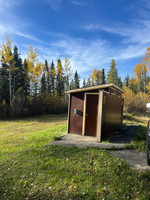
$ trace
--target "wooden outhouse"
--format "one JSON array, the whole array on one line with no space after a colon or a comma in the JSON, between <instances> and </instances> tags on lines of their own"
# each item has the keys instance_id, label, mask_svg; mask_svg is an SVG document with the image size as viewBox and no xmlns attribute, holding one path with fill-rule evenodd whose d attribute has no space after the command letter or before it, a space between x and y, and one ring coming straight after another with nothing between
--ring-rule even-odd
<instances>
[{"instance_id":1,"label":"wooden outhouse","mask_svg":"<svg viewBox=\"0 0 150 200\"><path fill-rule=\"evenodd\" d=\"M125 92L115 84L105 84L103 85L95 86L67 91L66 94L67 92L69 96L68 113L68 133L97 137L97 142L101 142L101 140L109 134L113 132L116 128L122 124L123 120L123 106L124 102L121 94Z\"/></svg>"}]
</instances>

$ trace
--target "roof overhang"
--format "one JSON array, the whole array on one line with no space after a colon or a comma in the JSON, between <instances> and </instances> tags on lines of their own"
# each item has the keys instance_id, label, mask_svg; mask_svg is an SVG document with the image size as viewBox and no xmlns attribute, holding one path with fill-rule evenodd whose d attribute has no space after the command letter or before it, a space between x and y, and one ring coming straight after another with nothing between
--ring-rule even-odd
<instances>
[{"instance_id":1,"label":"roof overhang","mask_svg":"<svg viewBox=\"0 0 150 200\"><path fill-rule=\"evenodd\" d=\"M112 83L111 84L107 84L95 86L83 88L75 89L66 91L67 94L75 93L80 92L84 92L94 90L101 90L107 88L111 88L118 91L118 92L122 93L126 92L118 86Z\"/></svg>"}]
</instances>

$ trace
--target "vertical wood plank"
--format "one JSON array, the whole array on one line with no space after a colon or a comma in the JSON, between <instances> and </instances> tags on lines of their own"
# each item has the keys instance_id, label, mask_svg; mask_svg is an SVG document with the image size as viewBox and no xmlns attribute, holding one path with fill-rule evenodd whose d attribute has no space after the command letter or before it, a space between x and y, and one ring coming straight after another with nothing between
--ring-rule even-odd
<instances>
[{"instance_id":1,"label":"vertical wood plank","mask_svg":"<svg viewBox=\"0 0 150 200\"><path fill-rule=\"evenodd\" d=\"M84 101L83 114L83 122L82 131L82 135L85 135L85 128L86 114L86 101L87 95L88 94L84 93Z\"/></svg>"},{"instance_id":2,"label":"vertical wood plank","mask_svg":"<svg viewBox=\"0 0 150 200\"><path fill-rule=\"evenodd\" d=\"M69 95L68 106L68 134L70 131L70 107L71 101L70 103L71 99L71 94L67 94Z\"/></svg>"},{"instance_id":3,"label":"vertical wood plank","mask_svg":"<svg viewBox=\"0 0 150 200\"><path fill-rule=\"evenodd\" d=\"M101 142L101 136L102 132L101 134L102 130L102 119L103 105L103 91L99 91L99 95L98 110L98 117L97 121L98 119L97 124L97 142Z\"/></svg>"}]
</instances>

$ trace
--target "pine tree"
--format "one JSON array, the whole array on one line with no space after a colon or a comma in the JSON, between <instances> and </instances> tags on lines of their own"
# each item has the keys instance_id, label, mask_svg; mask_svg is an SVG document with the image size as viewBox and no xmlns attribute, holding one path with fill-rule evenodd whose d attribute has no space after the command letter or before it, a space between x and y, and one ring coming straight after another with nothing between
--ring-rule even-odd
<instances>
[{"instance_id":1,"label":"pine tree","mask_svg":"<svg viewBox=\"0 0 150 200\"><path fill-rule=\"evenodd\" d=\"M19 55L17 46L14 46L14 51L13 55L14 55L12 62L12 87L13 91L12 96L14 96L15 92L19 90L22 90L24 84L23 75L24 71L23 73L23 68L22 59L20 57L20 55Z\"/></svg>"},{"instance_id":2,"label":"pine tree","mask_svg":"<svg viewBox=\"0 0 150 200\"><path fill-rule=\"evenodd\" d=\"M46 93L46 77L44 72L41 79L41 93Z\"/></svg>"},{"instance_id":3,"label":"pine tree","mask_svg":"<svg viewBox=\"0 0 150 200\"><path fill-rule=\"evenodd\" d=\"M63 96L64 94L64 81L63 72L63 68L61 62L61 61L59 58L57 61L57 76L56 89L59 96Z\"/></svg>"},{"instance_id":4,"label":"pine tree","mask_svg":"<svg viewBox=\"0 0 150 200\"><path fill-rule=\"evenodd\" d=\"M53 60L50 67L50 90L51 88L50 93L52 93L54 96L55 90L55 81L56 71Z\"/></svg>"},{"instance_id":5,"label":"pine tree","mask_svg":"<svg viewBox=\"0 0 150 200\"><path fill-rule=\"evenodd\" d=\"M74 76L74 85L75 89L80 88L80 85L79 76L77 72L77 69Z\"/></svg>"},{"instance_id":6,"label":"pine tree","mask_svg":"<svg viewBox=\"0 0 150 200\"><path fill-rule=\"evenodd\" d=\"M23 87L23 91L26 97L30 94L30 81L28 71L28 65L26 61L26 58L23 63L23 83L24 81Z\"/></svg>"},{"instance_id":7,"label":"pine tree","mask_svg":"<svg viewBox=\"0 0 150 200\"><path fill-rule=\"evenodd\" d=\"M65 90L69 90L69 85L70 77L72 76L72 72L70 64L70 62L67 57L65 57L64 62L64 76Z\"/></svg>"},{"instance_id":8,"label":"pine tree","mask_svg":"<svg viewBox=\"0 0 150 200\"><path fill-rule=\"evenodd\" d=\"M105 69L102 69L102 84L106 84Z\"/></svg>"},{"instance_id":9,"label":"pine tree","mask_svg":"<svg viewBox=\"0 0 150 200\"><path fill-rule=\"evenodd\" d=\"M5 36L5 43L2 44L0 48L0 53L2 61L1 59L1 61L4 69L6 67L6 69L3 70L6 71L7 68L8 70L9 73L8 74L9 79L8 77L9 83L9 104L11 104L12 96L12 68L11 63L13 59L14 55L12 55L12 49L11 44L12 46L12 41L9 35L7 33Z\"/></svg>"},{"instance_id":10,"label":"pine tree","mask_svg":"<svg viewBox=\"0 0 150 200\"><path fill-rule=\"evenodd\" d=\"M70 83L70 90L71 90L75 89L74 84L74 80L72 79Z\"/></svg>"},{"instance_id":11,"label":"pine tree","mask_svg":"<svg viewBox=\"0 0 150 200\"><path fill-rule=\"evenodd\" d=\"M84 77L83 84L83 88L87 87L86 86L86 82Z\"/></svg>"},{"instance_id":12,"label":"pine tree","mask_svg":"<svg viewBox=\"0 0 150 200\"><path fill-rule=\"evenodd\" d=\"M45 81L47 93L49 93L50 95L51 91L50 78L50 72L47 60L45 60L45 68L46 72L44 73L46 73L45 77Z\"/></svg>"},{"instance_id":13,"label":"pine tree","mask_svg":"<svg viewBox=\"0 0 150 200\"><path fill-rule=\"evenodd\" d=\"M126 87L130 86L129 85L130 78L129 75L127 75L124 80L124 86Z\"/></svg>"},{"instance_id":14,"label":"pine tree","mask_svg":"<svg viewBox=\"0 0 150 200\"><path fill-rule=\"evenodd\" d=\"M91 82L90 76L87 81L87 85L86 83L87 87L89 87L92 85Z\"/></svg>"},{"instance_id":15,"label":"pine tree","mask_svg":"<svg viewBox=\"0 0 150 200\"><path fill-rule=\"evenodd\" d=\"M114 83L114 84L118 85L118 69L117 71L115 60L112 59L110 67L110 69L107 74L107 82L110 83Z\"/></svg>"},{"instance_id":16,"label":"pine tree","mask_svg":"<svg viewBox=\"0 0 150 200\"><path fill-rule=\"evenodd\" d=\"M7 104L10 104L10 98L9 94L10 96L9 87L9 67L6 63L5 65L2 61L2 66L0 67L0 71L1 87L1 93L0 100L2 103L3 99Z\"/></svg>"}]
</instances>

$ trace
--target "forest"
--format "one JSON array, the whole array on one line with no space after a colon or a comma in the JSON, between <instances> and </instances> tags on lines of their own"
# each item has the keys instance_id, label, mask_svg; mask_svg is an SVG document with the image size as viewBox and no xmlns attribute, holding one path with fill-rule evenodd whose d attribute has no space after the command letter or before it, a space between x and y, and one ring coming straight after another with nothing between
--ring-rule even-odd
<instances>
[{"instance_id":1,"label":"forest","mask_svg":"<svg viewBox=\"0 0 150 200\"><path fill-rule=\"evenodd\" d=\"M65 56L64 60L58 59L49 63L46 59L44 63L39 62L39 55L38 50L31 45L24 60L22 59L17 46L14 44L9 34L5 34L4 41L0 45L0 55L1 59L0 68L0 119L13 118L45 114L50 114L67 112L67 106L68 98L64 91L83 87L87 87L109 83L114 83L125 90L123 96L125 104L125 112L135 112L139 113L145 112L145 104L150 101L150 78L149 74L150 68L149 64L150 62L150 47L145 50L145 55L140 62L134 68L133 75L131 78L128 74L123 81L119 75L115 60L112 58L107 74L105 74L105 69L101 67L92 71L90 76L81 83L79 75L77 71L73 72L69 59ZM57 63L55 67L55 62Z\"/></svg>"}]
</instances>

